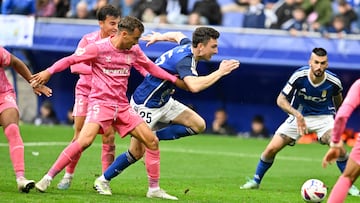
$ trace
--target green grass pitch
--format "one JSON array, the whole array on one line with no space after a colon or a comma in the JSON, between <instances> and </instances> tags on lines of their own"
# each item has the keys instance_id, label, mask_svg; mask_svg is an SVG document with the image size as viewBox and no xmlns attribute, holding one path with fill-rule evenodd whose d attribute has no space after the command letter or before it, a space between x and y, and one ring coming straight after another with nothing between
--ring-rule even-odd
<instances>
[{"instance_id":1,"label":"green grass pitch","mask_svg":"<svg viewBox=\"0 0 360 203\"><path fill-rule=\"evenodd\" d=\"M273 166L266 175L259 190L242 191L238 187L244 183L246 177L252 177L261 152L270 140L248 139L220 136L198 135L173 141L164 141L160 142L161 156L161 187L171 194L177 196L180 202L209 203L213 202L230 203L234 202L239 203L299 203L304 202L300 195L300 187L305 180L312 178L317 178L323 181L329 188L328 193L339 176L339 172L335 164L324 170L321 166L321 160L328 147L317 144L299 145L292 147L287 147L279 153ZM63 175L63 171L55 178L51 185L45 193L41 193L34 190L27 194L22 194L17 191L14 173L11 165L6 138L3 134L0 138L0 202L37 202L41 203L62 202L90 202L171 202L166 200L154 199L149 199L145 197L147 189L147 177L142 159L131 166L111 182L113 196L103 196L96 193L92 187L95 178L101 174L101 164L100 160L101 148L101 140L99 135L93 145L84 152L79 162L71 188L65 191L58 190L56 186ZM73 134L73 128L64 126L45 126L37 127L29 125L21 125L21 131L25 146L25 162L27 178L37 181L45 174L71 139ZM117 145L116 154L118 155L127 149L129 138L120 139L117 135L116 140ZM360 197L349 197L346 202L360 202Z\"/></svg>"}]
</instances>

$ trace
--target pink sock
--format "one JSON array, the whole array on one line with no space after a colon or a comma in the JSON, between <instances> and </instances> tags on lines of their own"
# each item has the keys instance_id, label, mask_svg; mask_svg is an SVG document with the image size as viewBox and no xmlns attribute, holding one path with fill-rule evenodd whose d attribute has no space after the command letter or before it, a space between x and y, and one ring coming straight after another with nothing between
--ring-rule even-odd
<instances>
[{"instance_id":1,"label":"pink sock","mask_svg":"<svg viewBox=\"0 0 360 203\"><path fill-rule=\"evenodd\" d=\"M151 188L155 188L159 187L160 169L160 151L158 150L151 150L146 148L145 162L146 168L148 174L149 182L149 187Z\"/></svg>"},{"instance_id":2,"label":"pink sock","mask_svg":"<svg viewBox=\"0 0 360 203\"><path fill-rule=\"evenodd\" d=\"M71 162L67 165L65 171L70 174L74 174L75 169L80 158L82 153L81 152L77 154L73 157L73 158Z\"/></svg>"},{"instance_id":3,"label":"pink sock","mask_svg":"<svg viewBox=\"0 0 360 203\"><path fill-rule=\"evenodd\" d=\"M24 162L24 147L22 139L20 135L19 128L16 124L10 124L4 129L4 133L7 138L9 145L9 152L10 156L13 166L15 172L16 178L24 177L24 167L25 169Z\"/></svg>"},{"instance_id":4,"label":"pink sock","mask_svg":"<svg viewBox=\"0 0 360 203\"><path fill-rule=\"evenodd\" d=\"M331 192L327 202L330 203L340 203L344 202L347 195L348 191L352 184L349 178L347 178L342 175L341 175L334 186Z\"/></svg>"},{"instance_id":5,"label":"pink sock","mask_svg":"<svg viewBox=\"0 0 360 203\"><path fill-rule=\"evenodd\" d=\"M104 173L109 166L113 163L115 156L115 145L113 144L102 144L102 158L101 156L102 164L102 172Z\"/></svg>"},{"instance_id":6,"label":"pink sock","mask_svg":"<svg viewBox=\"0 0 360 203\"><path fill-rule=\"evenodd\" d=\"M53 178L70 163L77 155L81 153L83 149L77 141L74 141L74 142L67 146L62 152L54 164L48 172L48 175Z\"/></svg>"}]
</instances>

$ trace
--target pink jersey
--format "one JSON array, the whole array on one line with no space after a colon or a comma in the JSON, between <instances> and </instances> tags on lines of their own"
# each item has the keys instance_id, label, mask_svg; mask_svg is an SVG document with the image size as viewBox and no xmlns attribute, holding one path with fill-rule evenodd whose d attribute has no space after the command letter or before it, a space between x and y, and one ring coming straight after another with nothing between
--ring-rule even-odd
<instances>
[{"instance_id":1,"label":"pink jersey","mask_svg":"<svg viewBox=\"0 0 360 203\"><path fill-rule=\"evenodd\" d=\"M89 97L89 102L93 104L115 105L124 104L128 105L129 103L126 94L131 67L136 67L137 70L144 69L156 77L173 82L177 81L177 78L154 64L143 52L138 45L134 45L130 50L119 50L112 45L110 38L106 38L91 44L90 44L84 48L77 49L75 53L56 62L50 68L46 69L51 73L59 72L74 64L82 62L91 63L92 71L92 77L91 91Z\"/></svg>"},{"instance_id":2,"label":"pink jersey","mask_svg":"<svg viewBox=\"0 0 360 203\"><path fill-rule=\"evenodd\" d=\"M341 136L345 129L348 119L352 113L360 104L360 79L356 80L358 81L355 81L349 90L341 106L336 114L334 128L333 127L332 138L332 142L337 143L341 140Z\"/></svg>"},{"instance_id":3,"label":"pink jersey","mask_svg":"<svg viewBox=\"0 0 360 203\"><path fill-rule=\"evenodd\" d=\"M5 93L9 91L14 91L13 87L6 76L4 68L10 65L11 55L7 50L0 46L0 79L1 83L0 88L0 94Z\"/></svg>"},{"instance_id":4,"label":"pink jersey","mask_svg":"<svg viewBox=\"0 0 360 203\"><path fill-rule=\"evenodd\" d=\"M83 63L78 63L80 64L75 64L70 67L72 72L75 72L80 74L75 89L75 95L78 96L82 96L86 97L89 95L91 88L91 84L92 76L91 67L89 64ZM78 48L83 48L87 46L88 44L93 43L101 39L100 33L102 33L100 31L96 31L91 33L90 33L83 36L78 45Z\"/></svg>"}]
</instances>

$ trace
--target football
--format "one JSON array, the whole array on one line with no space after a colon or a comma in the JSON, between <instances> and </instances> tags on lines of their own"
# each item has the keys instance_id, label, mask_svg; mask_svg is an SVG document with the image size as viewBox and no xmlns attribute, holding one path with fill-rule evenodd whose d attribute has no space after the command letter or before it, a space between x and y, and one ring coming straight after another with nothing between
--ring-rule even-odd
<instances>
[{"instance_id":1,"label":"football","mask_svg":"<svg viewBox=\"0 0 360 203\"><path fill-rule=\"evenodd\" d=\"M303 199L307 202L320 202L324 200L327 194L327 188L324 183L320 180L316 179L310 179L306 181L305 181L301 188L301 195Z\"/></svg>"}]
</instances>

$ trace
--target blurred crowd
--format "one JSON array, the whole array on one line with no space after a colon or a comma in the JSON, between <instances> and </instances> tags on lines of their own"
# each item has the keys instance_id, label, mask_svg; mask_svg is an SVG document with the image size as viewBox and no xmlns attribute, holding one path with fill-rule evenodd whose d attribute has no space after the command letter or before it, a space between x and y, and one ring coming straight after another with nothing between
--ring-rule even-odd
<instances>
[{"instance_id":1,"label":"blurred crowd","mask_svg":"<svg viewBox=\"0 0 360 203\"><path fill-rule=\"evenodd\" d=\"M130 15L135 16L143 21L148 23L171 24L206 25L215 25L231 27L257 28L287 30L291 35L298 36L303 36L310 32L320 32L324 37L328 37L331 33L340 38L350 33L360 33L360 21L357 16L360 14L360 0L0 0L2 14L13 14L34 15L40 17L74 18L85 19L92 19L96 18L96 11L103 6L107 4L111 4L120 8L123 16Z\"/></svg>"}]
</instances>

